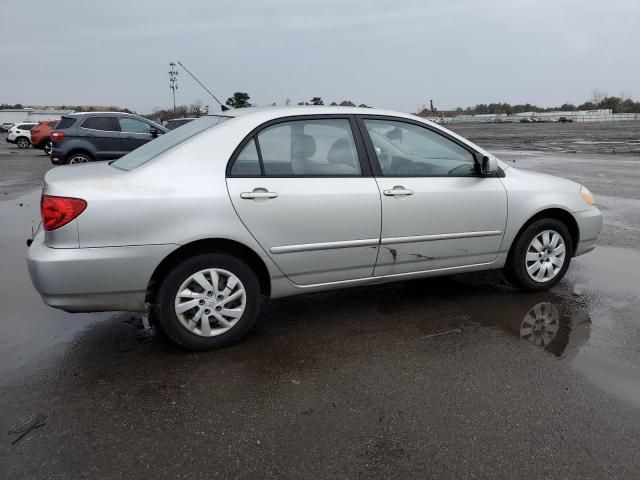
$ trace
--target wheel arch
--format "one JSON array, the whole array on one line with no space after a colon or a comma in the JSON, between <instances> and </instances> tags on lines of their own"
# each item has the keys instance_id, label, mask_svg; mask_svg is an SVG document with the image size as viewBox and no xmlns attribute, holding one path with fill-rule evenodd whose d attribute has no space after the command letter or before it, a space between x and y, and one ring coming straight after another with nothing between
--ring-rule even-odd
<instances>
[{"instance_id":1,"label":"wheel arch","mask_svg":"<svg viewBox=\"0 0 640 480\"><path fill-rule=\"evenodd\" d=\"M510 258L512 254L518 239L525 229L534 222L544 218L550 218L555 219L565 224L571 236L572 252L575 253L580 240L579 226L574 216L568 211L562 208L554 207L552 208L547 208L538 212L529 218L520 228L514 238L511 244L508 257Z\"/></svg>"},{"instance_id":2,"label":"wheel arch","mask_svg":"<svg viewBox=\"0 0 640 480\"><path fill-rule=\"evenodd\" d=\"M264 262L256 252L242 243L232 240L221 238L208 238L194 241L181 246L165 257L155 269L149 281L145 298L145 302L154 304L162 280L174 267L187 258L204 253L226 253L237 257L246 262L253 269L257 276L259 281L261 293L267 296L271 294L271 282L269 272Z\"/></svg>"}]
</instances>

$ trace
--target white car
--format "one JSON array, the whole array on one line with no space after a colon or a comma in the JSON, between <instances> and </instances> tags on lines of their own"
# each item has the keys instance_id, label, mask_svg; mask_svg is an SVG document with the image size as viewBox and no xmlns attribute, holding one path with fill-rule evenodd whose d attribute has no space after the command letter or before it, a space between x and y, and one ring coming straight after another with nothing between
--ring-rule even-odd
<instances>
[{"instance_id":1,"label":"white car","mask_svg":"<svg viewBox=\"0 0 640 480\"><path fill-rule=\"evenodd\" d=\"M311 106L233 110L200 118L145 144L116 161L55 168L46 173L42 199L43 231L29 242L28 264L33 283L48 305L70 311L130 310L143 312L146 305L162 329L177 343L195 350L221 346L242 338L257 318L263 299L415 278L485 270L502 270L513 285L527 291L547 290L562 279L573 257L594 250L603 219L588 189L572 181L514 168L462 137L420 117L368 108Z\"/></svg>"},{"instance_id":2,"label":"white car","mask_svg":"<svg viewBox=\"0 0 640 480\"><path fill-rule=\"evenodd\" d=\"M6 140L8 143L12 143L17 145L20 149L28 148L31 144L31 129L37 125L37 123L22 122L16 124L9 129L9 133Z\"/></svg>"}]
</instances>

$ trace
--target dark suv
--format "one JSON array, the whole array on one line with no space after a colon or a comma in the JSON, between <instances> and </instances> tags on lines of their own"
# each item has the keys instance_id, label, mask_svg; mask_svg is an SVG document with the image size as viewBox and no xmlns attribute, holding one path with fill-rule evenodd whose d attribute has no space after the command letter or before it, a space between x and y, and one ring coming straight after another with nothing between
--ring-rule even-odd
<instances>
[{"instance_id":1,"label":"dark suv","mask_svg":"<svg viewBox=\"0 0 640 480\"><path fill-rule=\"evenodd\" d=\"M62 117L51 134L52 143L51 160L55 165L83 163L92 161L117 159L162 134L168 132L166 128L149 120L136 115L114 112L86 112L66 115Z\"/></svg>"}]
</instances>

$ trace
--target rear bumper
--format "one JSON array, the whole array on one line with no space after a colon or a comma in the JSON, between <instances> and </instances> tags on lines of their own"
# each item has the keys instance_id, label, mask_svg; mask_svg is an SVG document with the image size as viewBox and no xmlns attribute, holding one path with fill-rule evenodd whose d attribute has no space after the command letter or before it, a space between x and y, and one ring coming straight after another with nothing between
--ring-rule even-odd
<instances>
[{"instance_id":1,"label":"rear bumper","mask_svg":"<svg viewBox=\"0 0 640 480\"><path fill-rule=\"evenodd\" d=\"M8 143L16 144L15 143L15 139L10 139L8 136L6 139L7 144Z\"/></svg>"},{"instance_id":2,"label":"rear bumper","mask_svg":"<svg viewBox=\"0 0 640 480\"><path fill-rule=\"evenodd\" d=\"M592 251L596 246L597 238L602 228L603 222L602 212L596 207L594 205L591 209L573 214L577 222L579 228L580 236L578 245L574 253L574 256L578 256Z\"/></svg>"},{"instance_id":3,"label":"rear bumper","mask_svg":"<svg viewBox=\"0 0 640 480\"><path fill-rule=\"evenodd\" d=\"M155 245L91 248L50 248L44 244L44 236L41 232L33 241L27 252L27 265L33 284L45 303L53 307L73 312L85 312L114 310L143 311L146 292L151 276L157 266L177 245Z\"/></svg>"}]
</instances>

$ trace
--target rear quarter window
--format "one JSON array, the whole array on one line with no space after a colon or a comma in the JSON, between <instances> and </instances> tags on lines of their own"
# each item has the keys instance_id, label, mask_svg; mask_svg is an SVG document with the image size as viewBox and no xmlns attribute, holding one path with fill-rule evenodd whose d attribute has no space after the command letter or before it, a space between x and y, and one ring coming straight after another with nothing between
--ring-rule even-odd
<instances>
[{"instance_id":1,"label":"rear quarter window","mask_svg":"<svg viewBox=\"0 0 640 480\"><path fill-rule=\"evenodd\" d=\"M56 129L65 129L71 127L76 121L76 119L68 117L62 117L57 123L55 126Z\"/></svg>"}]
</instances>

